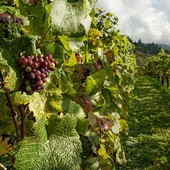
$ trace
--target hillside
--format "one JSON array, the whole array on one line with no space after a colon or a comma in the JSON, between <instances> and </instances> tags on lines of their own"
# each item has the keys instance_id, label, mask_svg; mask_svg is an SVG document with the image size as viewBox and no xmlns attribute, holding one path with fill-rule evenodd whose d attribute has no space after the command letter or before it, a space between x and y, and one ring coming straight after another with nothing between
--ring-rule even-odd
<instances>
[{"instance_id":1,"label":"hillside","mask_svg":"<svg viewBox=\"0 0 170 170\"><path fill-rule=\"evenodd\" d=\"M170 45L161 44L157 44L157 45L165 50L169 50L170 49Z\"/></svg>"}]
</instances>

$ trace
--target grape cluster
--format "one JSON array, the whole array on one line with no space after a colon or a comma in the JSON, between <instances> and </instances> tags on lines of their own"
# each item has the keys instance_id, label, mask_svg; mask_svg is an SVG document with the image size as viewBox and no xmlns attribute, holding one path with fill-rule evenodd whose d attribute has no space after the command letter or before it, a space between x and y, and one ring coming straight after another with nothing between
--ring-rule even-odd
<instances>
[{"instance_id":1,"label":"grape cluster","mask_svg":"<svg viewBox=\"0 0 170 170\"><path fill-rule=\"evenodd\" d=\"M2 22L3 26L4 24L4 28L2 30L4 34L4 37L7 38L8 38L9 34L8 26L12 23L18 26L20 26L24 24L24 22L22 18L16 16L12 16L12 15L6 13L2 13L1 15L0 13L0 27Z\"/></svg>"},{"instance_id":2,"label":"grape cluster","mask_svg":"<svg viewBox=\"0 0 170 170\"><path fill-rule=\"evenodd\" d=\"M21 68L23 74L23 78L22 91L29 95L31 95L35 92L39 92L40 90L44 88L44 83L45 83L50 72L50 71L54 71L56 66L58 65L58 62L49 54L48 54L44 56L43 55L33 56L23 56L20 58L18 63Z\"/></svg>"},{"instance_id":3,"label":"grape cluster","mask_svg":"<svg viewBox=\"0 0 170 170\"><path fill-rule=\"evenodd\" d=\"M2 13L4 14L0 14L0 23L2 23L6 25L6 26L10 24L10 21L13 23L21 25L25 24L23 23L23 19L19 17L15 16L12 16L6 13Z\"/></svg>"}]
</instances>

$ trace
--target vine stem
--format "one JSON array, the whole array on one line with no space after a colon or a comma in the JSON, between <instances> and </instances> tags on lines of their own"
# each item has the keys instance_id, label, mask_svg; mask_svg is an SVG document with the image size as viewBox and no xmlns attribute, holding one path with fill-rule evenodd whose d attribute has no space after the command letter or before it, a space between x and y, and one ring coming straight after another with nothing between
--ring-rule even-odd
<instances>
[{"instance_id":1,"label":"vine stem","mask_svg":"<svg viewBox=\"0 0 170 170\"><path fill-rule=\"evenodd\" d=\"M37 48L39 48L42 42L43 42L51 28L52 27L49 27L45 34L41 39L39 43L37 44Z\"/></svg>"},{"instance_id":2,"label":"vine stem","mask_svg":"<svg viewBox=\"0 0 170 170\"><path fill-rule=\"evenodd\" d=\"M16 133L17 141L18 143L19 141L19 132L17 120L17 115L13 106L9 92L4 90L5 91L5 94L10 108L12 116L14 123ZM0 77L2 88L4 89L4 81L3 76L1 70L0 71Z\"/></svg>"},{"instance_id":3,"label":"vine stem","mask_svg":"<svg viewBox=\"0 0 170 170\"><path fill-rule=\"evenodd\" d=\"M23 140L25 136L26 127L25 126L25 114L23 106L25 105L22 104L20 105L19 106L20 113L21 119L21 140Z\"/></svg>"},{"instance_id":4,"label":"vine stem","mask_svg":"<svg viewBox=\"0 0 170 170\"><path fill-rule=\"evenodd\" d=\"M85 44L85 64L87 62L88 52L88 42L89 38L87 34L87 42Z\"/></svg>"}]
</instances>

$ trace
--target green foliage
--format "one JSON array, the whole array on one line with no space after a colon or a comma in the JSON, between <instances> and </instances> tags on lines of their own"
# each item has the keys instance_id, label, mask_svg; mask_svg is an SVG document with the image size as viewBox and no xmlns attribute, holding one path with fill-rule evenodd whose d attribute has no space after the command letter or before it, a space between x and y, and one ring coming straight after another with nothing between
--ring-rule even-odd
<instances>
[{"instance_id":1,"label":"green foliage","mask_svg":"<svg viewBox=\"0 0 170 170\"><path fill-rule=\"evenodd\" d=\"M59 1L55 0L52 4L51 14L52 24L52 25L55 29L58 32L62 35L63 34L65 34L71 37L80 37L85 35L86 34L87 34L91 24L91 18L89 15L94 6L97 1L95 0L93 1L89 0L83 1L79 0L79 1L73 3L73 2L63 0ZM62 21L61 19L62 17Z\"/></svg>"},{"instance_id":2,"label":"green foliage","mask_svg":"<svg viewBox=\"0 0 170 170\"><path fill-rule=\"evenodd\" d=\"M156 55L148 57L145 63L144 69L144 73L150 76L152 76L158 78L158 80L161 80L163 85L164 85L164 82L166 78L167 80L166 79L167 83L167 89L169 86L169 78L168 80L170 73L169 65L170 63L170 55L167 53L162 49L160 49L159 53Z\"/></svg>"},{"instance_id":3,"label":"green foliage","mask_svg":"<svg viewBox=\"0 0 170 170\"><path fill-rule=\"evenodd\" d=\"M37 135L33 137L25 138L22 142L19 150L17 154L16 155L16 161L14 165L15 168L20 169L31 169L29 170L37 169L35 170L42 169L56 169L58 170L63 169L67 170L71 169L72 170L76 170L80 169L80 165L81 161L80 157L81 149L81 143L79 139L79 136L75 129L76 123L76 118L67 114L61 118L57 118L57 116L51 117L48 122L47 128L48 140L44 138L42 141L42 137L46 131L43 127L44 126L45 128L45 123L43 119L39 120L36 124L35 126L35 130Z\"/></svg>"},{"instance_id":4,"label":"green foliage","mask_svg":"<svg viewBox=\"0 0 170 170\"><path fill-rule=\"evenodd\" d=\"M0 21L0 96L1 94L0 103L0 134L5 133L10 135L14 141L15 148L11 153L15 159L15 163L11 161L12 166L18 170L61 169L67 170L92 169L113 169L117 163L124 164L126 161L120 140L121 132L128 129L127 121L123 118L128 114L128 107L135 76L135 57L133 52L134 46L129 42L127 37L120 34L119 30L115 29L118 19L112 13L105 13L101 10L94 11L93 7L97 1L92 0L62 1L55 0L51 3L45 0L39 1L35 1L15 0L11 6L11 1L4 2L0 8L1 13L9 13L11 17L16 16L24 21L19 23L12 21L8 22ZM44 89L29 95L22 91L23 79L22 69L18 65L19 58L24 55L33 55L50 54L59 62L58 66L54 72L49 74ZM3 163L8 167L6 162Z\"/></svg>"}]
</instances>

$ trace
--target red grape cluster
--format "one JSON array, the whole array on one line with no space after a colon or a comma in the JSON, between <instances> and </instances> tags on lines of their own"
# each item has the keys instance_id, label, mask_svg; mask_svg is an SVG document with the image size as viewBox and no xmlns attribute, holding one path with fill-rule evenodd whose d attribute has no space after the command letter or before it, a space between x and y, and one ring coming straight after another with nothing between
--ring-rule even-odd
<instances>
[{"instance_id":1,"label":"red grape cluster","mask_svg":"<svg viewBox=\"0 0 170 170\"><path fill-rule=\"evenodd\" d=\"M21 68L23 75L23 80L22 91L29 95L31 95L35 92L39 92L40 90L44 88L44 86L43 84L45 83L50 72L50 71L54 71L56 66L58 65L58 62L54 60L54 58L49 54L45 55L47 56L39 55L35 57L33 56L22 56L19 60L19 65Z\"/></svg>"}]
</instances>

